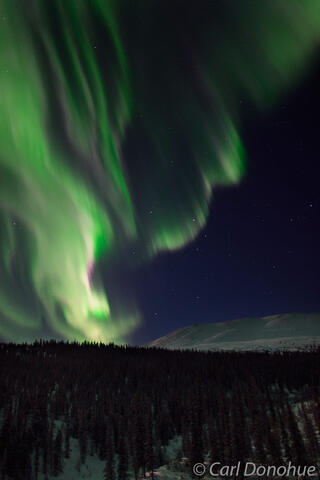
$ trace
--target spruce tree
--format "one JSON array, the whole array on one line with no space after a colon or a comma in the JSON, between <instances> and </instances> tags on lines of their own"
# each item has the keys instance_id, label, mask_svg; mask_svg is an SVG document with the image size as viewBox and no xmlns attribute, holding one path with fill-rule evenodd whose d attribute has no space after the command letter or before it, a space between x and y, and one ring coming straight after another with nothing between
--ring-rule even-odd
<instances>
[{"instance_id":1,"label":"spruce tree","mask_svg":"<svg viewBox=\"0 0 320 480\"><path fill-rule=\"evenodd\" d=\"M153 480L154 478L155 455L154 455L153 432L152 433L153 428L152 423L151 411L149 411L149 415L148 416L147 415L145 433L146 431L144 448L145 454L145 463L146 469L149 473L149 475L152 479Z\"/></svg>"},{"instance_id":2,"label":"spruce tree","mask_svg":"<svg viewBox=\"0 0 320 480\"><path fill-rule=\"evenodd\" d=\"M127 447L124 436L124 432L122 432L122 434L120 438L119 446L118 459L118 470L117 468L118 473L117 480L124 480L127 478L128 464L128 454Z\"/></svg>"},{"instance_id":3,"label":"spruce tree","mask_svg":"<svg viewBox=\"0 0 320 480\"><path fill-rule=\"evenodd\" d=\"M54 441L53 460L53 475L56 476L63 471L62 468L62 434L60 428L57 433L56 437Z\"/></svg>"},{"instance_id":4,"label":"spruce tree","mask_svg":"<svg viewBox=\"0 0 320 480\"><path fill-rule=\"evenodd\" d=\"M104 476L104 480L113 480L115 479L114 470L114 448L112 430L112 424L110 420L109 422L107 422L106 440L105 447L105 459Z\"/></svg>"}]
</instances>

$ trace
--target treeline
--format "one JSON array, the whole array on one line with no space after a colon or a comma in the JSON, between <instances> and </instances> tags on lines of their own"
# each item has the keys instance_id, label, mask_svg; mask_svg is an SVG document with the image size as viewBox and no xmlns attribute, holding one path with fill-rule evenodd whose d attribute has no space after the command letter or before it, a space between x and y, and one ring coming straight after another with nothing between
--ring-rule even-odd
<instances>
[{"instance_id":1,"label":"treeline","mask_svg":"<svg viewBox=\"0 0 320 480\"><path fill-rule=\"evenodd\" d=\"M88 455L96 454L105 462L104 474L106 480L137 479L168 461L164 457L164 447L170 440L179 435L182 440L179 458L185 458L190 470L193 464L202 461L220 461L225 464L249 461L266 465L284 465L290 460L296 465L317 465L320 458L319 428L320 424L320 348L302 352L216 352L172 351L87 343L70 343L39 341L32 345L0 344L0 480L37 480L40 474L57 475L63 471L64 460L70 457L70 438L79 439L80 463L85 463Z\"/></svg>"}]
</instances>

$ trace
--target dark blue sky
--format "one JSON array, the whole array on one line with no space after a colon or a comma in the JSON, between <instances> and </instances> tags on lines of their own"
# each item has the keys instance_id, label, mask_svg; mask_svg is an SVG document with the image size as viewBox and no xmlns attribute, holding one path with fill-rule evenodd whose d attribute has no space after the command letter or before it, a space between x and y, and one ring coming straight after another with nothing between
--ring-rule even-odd
<instances>
[{"instance_id":1,"label":"dark blue sky","mask_svg":"<svg viewBox=\"0 0 320 480\"><path fill-rule=\"evenodd\" d=\"M195 323L225 321L248 316L259 316L289 312L320 312L319 278L320 264L319 248L320 242L319 147L320 123L319 118L320 96L318 89L320 81L319 66L301 83L300 87L285 96L273 110L266 113L257 112L243 100L241 105L243 117L242 134L248 157L248 171L240 186L215 189L208 224L196 241L180 251L159 256L153 261L140 267L129 275L127 281L134 293L145 318L144 323L134 336L133 343L144 343L178 328Z\"/></svg>"}]
</instances>

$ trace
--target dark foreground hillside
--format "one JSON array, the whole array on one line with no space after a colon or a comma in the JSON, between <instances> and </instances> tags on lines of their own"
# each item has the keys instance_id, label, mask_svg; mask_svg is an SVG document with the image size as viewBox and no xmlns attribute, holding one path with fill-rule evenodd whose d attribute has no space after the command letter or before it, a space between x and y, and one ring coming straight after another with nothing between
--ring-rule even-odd
<instances>
[{"instance_id":1,"label":"dark foreground hillside","mask_svg":"<svg viewBox=\"0 0 320 480\"><path fill-rule=\"evenodd\" d=\"M71 453L70 445L77 441L79 452L78 468L95 454L103 463L103 478L110 480L137 479L146 474L151 475L159 466L167 464L179 466L179 474L175 478L191 478L191 466L198 462L221 462L226 465L249 461L262 465L285 465L290 459L293 464L318 466L320 459L320 348L302 352L213 352L173 351L98 344L58 343L52 342L35 342L31 345L0 344L0 479L12 480L43 479L60 475ZM167 446L172 439L176 440L177 447L173 458L169 458Z\"/></svg>"}]
</instances>

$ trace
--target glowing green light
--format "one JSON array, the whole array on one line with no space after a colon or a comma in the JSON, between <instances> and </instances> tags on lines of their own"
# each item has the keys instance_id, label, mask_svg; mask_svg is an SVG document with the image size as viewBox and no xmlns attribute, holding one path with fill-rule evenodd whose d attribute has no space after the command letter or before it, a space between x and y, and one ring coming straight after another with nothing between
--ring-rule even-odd
<instances>
[{"instance_id":1,"label":"glowing green light","mask_svg":"<svg viewBox=\"0 0 320 480\"><path fill-rule=\"evenodd\" d=\"M138 323L140 318L125 292L105 292L98 268L129 261L132 244L138 244L142 259L146 261L160 251L180 249L193 240L206 223L215 186L235 185L245 174L246 156L242 142L239 106L242 98L262 108L271 107L279 95L305 74L318 45L320 34L320 0L220 1L207 3L206 22L194 6L194 21L175 25L169 12L150 7L149 2L125 2L114 0L29 0L27 12L22 9L20 0L1 0L0 52L0 335L8 339L32 340L49 332L69 338L122 342ZM120 304L127 313L119 315Z\"/></svg>"}]
</instances>

